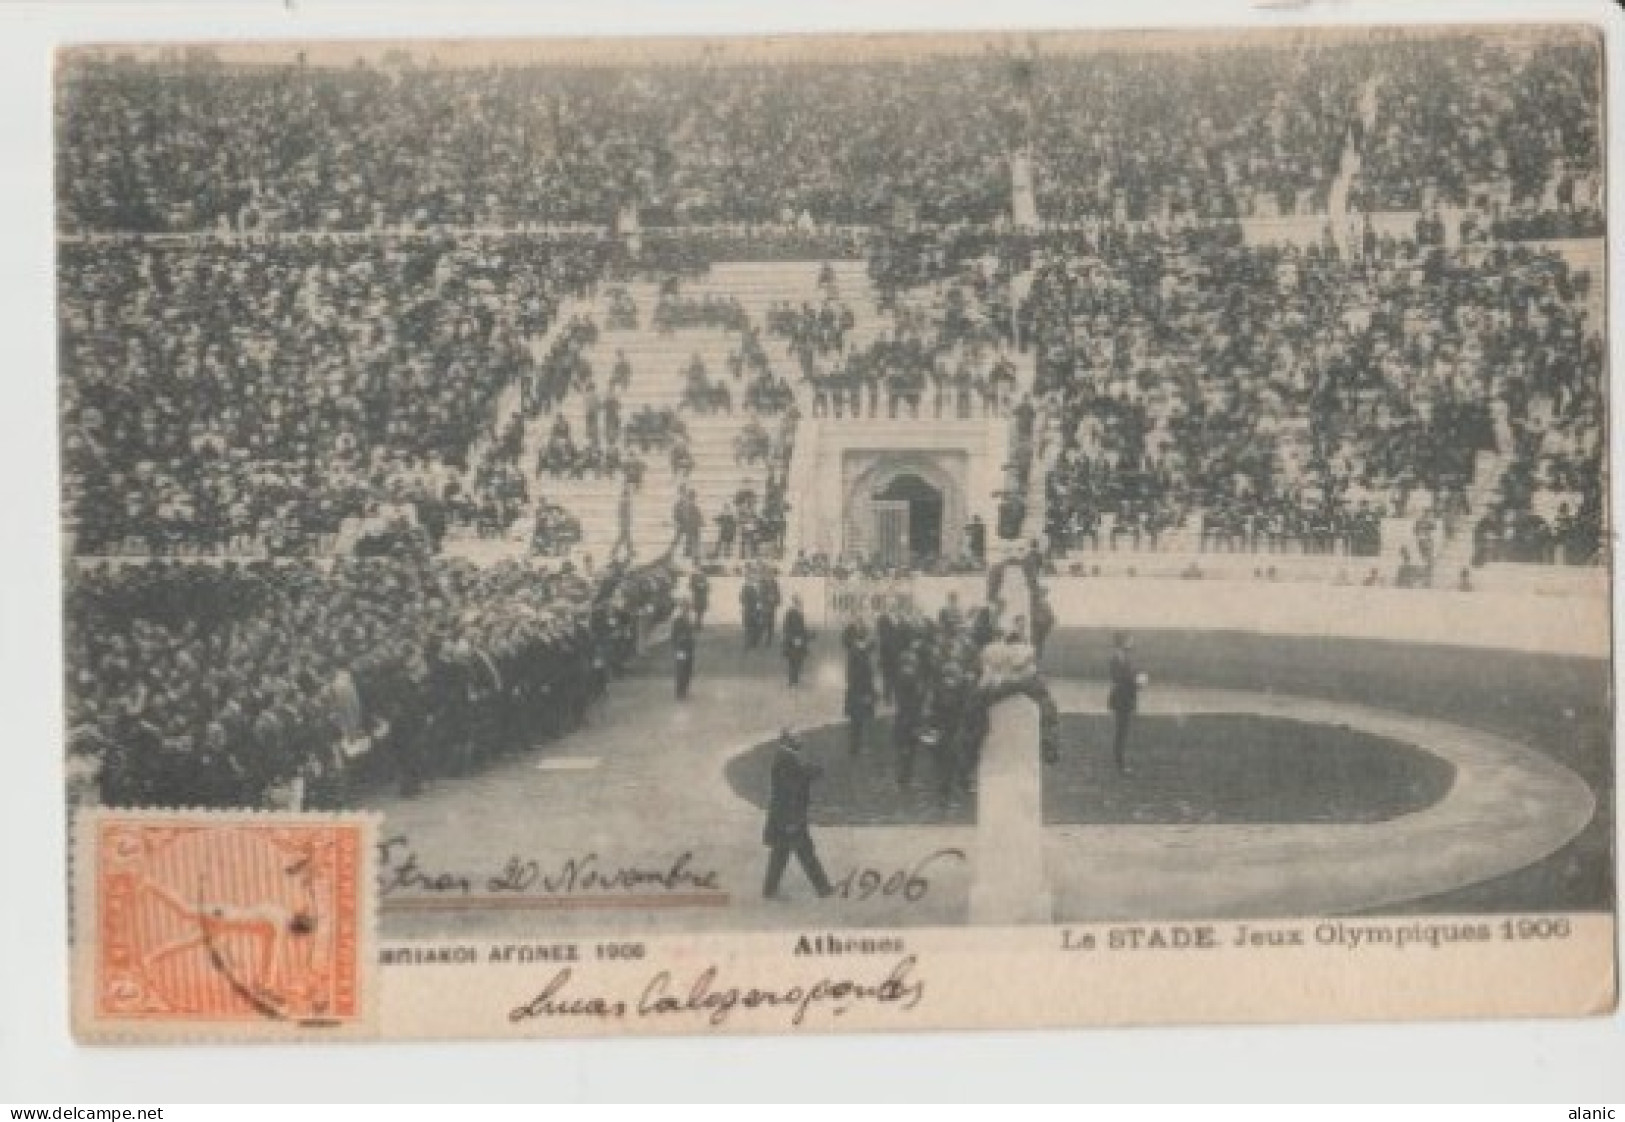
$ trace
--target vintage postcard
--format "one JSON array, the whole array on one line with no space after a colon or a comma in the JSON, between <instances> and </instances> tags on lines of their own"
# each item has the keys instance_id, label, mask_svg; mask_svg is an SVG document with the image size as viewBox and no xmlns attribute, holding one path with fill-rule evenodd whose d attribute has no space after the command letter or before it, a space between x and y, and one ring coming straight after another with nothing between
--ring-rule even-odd
<instances>
[{"instance_id":1,"label":"vintage postcard","mask_svg":"<svg viewBox=\"0 0 1625 1122\"><path fill-rule=\"evenodd\" d=\"M684 40L76 45L56 58L56 237L74 1024L84 1041L497 1037L1596 1015L1616 1005L1616 784L1611 687L1603 31L1580 25Z\"/></svg>"}]
</instances>

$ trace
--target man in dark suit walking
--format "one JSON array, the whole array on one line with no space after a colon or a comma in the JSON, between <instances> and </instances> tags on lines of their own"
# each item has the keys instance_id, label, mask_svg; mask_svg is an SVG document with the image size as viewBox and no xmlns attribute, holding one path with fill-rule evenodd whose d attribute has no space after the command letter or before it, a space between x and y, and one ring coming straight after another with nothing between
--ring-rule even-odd
<instances>
[{"instance_id":1,"label":"man in dark suit walking","mask_svg":"<svg viewBox=\"0 0 1625 1122\"><path fill-rule=\"evenodd\" d=\"M1108 704L1114 716L1114 731L1113 750L1116 767L1121 774L1130 774L1126 759L1130 728L1136 711L1140 680L1132 659L1132 637L1126 632L1117 632L1110 664L1110 688Z\"/></svg>"},{"instance_id":2,"label":"man in dark suit walking","mask_svg":"<svg viewBox=\"0 0 1625 1122\"><path fill-rule=\"evenodd\" d=\"M768 806L763 841L770 851L764 886L764 897L776 898L783 873L792 852L820 898L827 897L833 890L819 859L811 837L808 815L812 783L822 775L822 767L803 758L800 742L787 727L782 731L771 772Z\"/></svg>"},{"instance_id":3,"label":"man in dark suit walking","mask_svg":"<svg viewBox=\"0 0 1625 1122\"><path fill-rule=\"evenodd\" d=\"M791 594L791 604L784 617L782 629L783 651L788 667L788 687L793 688L799 687L801 672L809 651L811 635L806 622L799 594Z\"/></svg>"},{"instance_id":4,"label":"man in dark suit walking","mask_svg":"<svg viewBox=\"0 0 1625 1122\"><path fill-rule=\"evenodd\" d=\"M675 696L678 701L686 700L694 669L696 640L696 625L686 600L680 602L671 629L671 642L673 653L675 681Z\"/></svg>"}]
</instances>

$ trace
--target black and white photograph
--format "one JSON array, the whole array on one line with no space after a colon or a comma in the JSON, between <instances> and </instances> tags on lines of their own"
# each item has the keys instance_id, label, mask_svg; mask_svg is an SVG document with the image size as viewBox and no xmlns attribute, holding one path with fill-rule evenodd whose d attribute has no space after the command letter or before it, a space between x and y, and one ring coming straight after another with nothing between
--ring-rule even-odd
<instances>
[{"instance_id":1,"label":"black and white photograph","mask_svg":"<svg viewBox=\"0 0 1625 1122\"><path fill-rule=\"evenodd\" d=\"M1524 24L1222 32L74 45L56 56L54 166L67 804L73 819L364 822L368 940L384 1035L413 1035L429 988L457 1033L606 1032L724 1028L908 1028L891 1011L931 1007L954 938L971 954L1005 932L1046 940L1031 994L1006 1017L956 991L927 1023L1032 1026L1150 1017L1069 990L1063 971L1114 953L1304 949L1381 972L1457 953L1434 998L1315 992L1312 969L1284 1017L1457 1016L1501 1008L1473 953L1514 955L1505 1012L1574 1015L1613 1008L1615 787L1611 671L1603 36L1594 26ZM77 851L99 894L76 918L102 1019L313 1016L347 942L322 893L350 875L348 841L177 834L166 824ZM762 989L725 990L730 967L764 955L852 974L850 997ZM1276 1019L1216 996L1197 1019ZM722 964L689 988L684 939ZM463 1007L524 965L483 1020Z\"/></svg>"}]
</instances>

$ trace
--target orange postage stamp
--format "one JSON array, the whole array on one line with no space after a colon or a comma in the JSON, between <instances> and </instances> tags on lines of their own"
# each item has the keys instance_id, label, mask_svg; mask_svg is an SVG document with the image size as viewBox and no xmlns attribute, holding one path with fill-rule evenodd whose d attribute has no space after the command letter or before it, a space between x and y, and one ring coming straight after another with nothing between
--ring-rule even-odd
<instances>
[{"instance_id":1,"label":"orange postage stamp","mask_svg":"<svg viewBox=\"0 0 1625 1122\"><path fill-rule=\"evenodd\" d=\"M165 1029L274 1035L289 1029L355 1030L367 1022L374 823L364 816L237 814L195 811L159 812L111 811L90 815L81 823L77 932L84 978L94 979L81 993L78 1023L83 1035L118 1034L121 1028L148 1034Z\"/></svg>"}]
</instances>

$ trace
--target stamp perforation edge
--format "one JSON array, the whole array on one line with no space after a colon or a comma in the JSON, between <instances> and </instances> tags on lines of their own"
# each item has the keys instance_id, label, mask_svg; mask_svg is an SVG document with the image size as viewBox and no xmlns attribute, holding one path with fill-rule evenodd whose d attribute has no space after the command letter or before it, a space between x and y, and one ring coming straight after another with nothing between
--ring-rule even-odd
<instances>
[{"instance_id":1,"label":"stamp perforation edge","mask_svg":"<svg viewBox=\"0 0 1625 1122\"><path fill-rule=\"evenodd\" d=\"M375 1039L379 1036L379 979L377 963L377 926L376 841L382 816L374 812L277 811L242 808L79 807L72 821L73 837L69 865L71 914L69 927L71 1027L75 1039L86 1044L248 1042L306 1042ZM137 826L297 828L332 826L358 830L354 890L355 981L358 1002L353 1017L314 1025L307 1019L178 1017L170 1018L123 1018L107 1015L98 1009L97 993L101 976L101 835L104 826L126 824Z\"/></svg>"}]
</instances>

